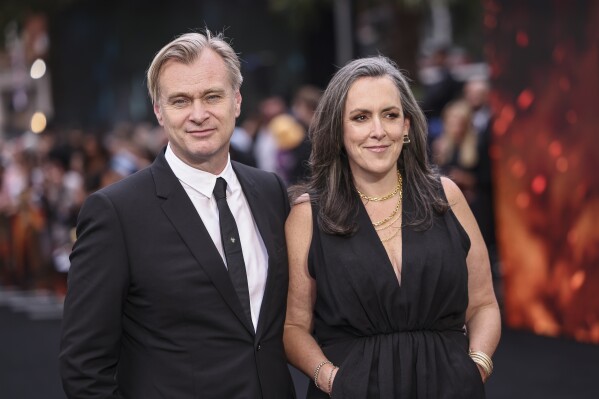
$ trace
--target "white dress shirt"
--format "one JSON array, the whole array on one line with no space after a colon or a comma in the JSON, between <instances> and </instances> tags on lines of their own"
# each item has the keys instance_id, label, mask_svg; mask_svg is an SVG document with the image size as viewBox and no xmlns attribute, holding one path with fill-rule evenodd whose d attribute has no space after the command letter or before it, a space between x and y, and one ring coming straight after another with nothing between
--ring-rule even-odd
<instances>
[{"instance_id":1,"label":"white dress shirt","mask_svg":"<svg viewBox=\"0 0 599 399\"><path fill-rule=\"evenodd\" d=\"M221 240L219 220L219 213L216 201L213 197L213 191L218 177L224 178L227 183L227 202L234 217L238 228L247 275L252 321L256 330L266 282L268 266L268 254L240 184L229 159L225 168L218 176L192 167L185 163L174 154L169 144L166 149L165 158L191 200L226 265L226 259Z\"/></svg>"}]
</instances>

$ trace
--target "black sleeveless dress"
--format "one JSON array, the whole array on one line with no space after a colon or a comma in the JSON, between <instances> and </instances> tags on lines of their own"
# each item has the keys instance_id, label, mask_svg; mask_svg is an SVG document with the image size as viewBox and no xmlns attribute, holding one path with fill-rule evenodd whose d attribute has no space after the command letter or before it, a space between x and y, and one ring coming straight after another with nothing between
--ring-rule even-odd
<instances>
[{"instance_id":1,"label":"black sleeveless dress","mask_svg":"<svg viewBox=\"0 0 599 399\"><path fill-rule=\"evenodd\" d=\"M436 215L433 227L425 231L417 231L409 227L402 227L403 252L401 286L398 281L384 247L372 225L365 208L361 205L358 217L359 230L349 238L322 233L317 224L318 207L313 204L313 237L309 253L309 272L316 281L317 296L314 308L314 335L328 359L340 367L333 385L333 398L356 399L423 399L471 399L485 397L483 384L478 369L468 354L469 343L464 331L465 315L468 302L466 257L470 247L470 239L451 210L444 215ZM311 383L306 398L325 398L329 397ZM413 205L406 200L403 205L404 220L410 215Z\"/></svg>"}]
</instances>

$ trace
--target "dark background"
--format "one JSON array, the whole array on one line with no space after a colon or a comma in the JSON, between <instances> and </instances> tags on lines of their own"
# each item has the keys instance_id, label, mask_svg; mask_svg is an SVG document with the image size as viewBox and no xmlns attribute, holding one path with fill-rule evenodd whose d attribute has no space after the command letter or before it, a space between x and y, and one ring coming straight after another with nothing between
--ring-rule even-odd
<instances>
[{"instance_id":1,"label":"dark background","mask_svg":"<svg viewBox=\"0 0 599 399\"><path fill-rule=\"evenodd\" d=\"M21 30L30 16L42 13L47 20L50 48L46 58L51 77L54 114L51 125L63 128L81 128L99 131L109 129L121 122L154 121L145 86L145 72L155 52L179 34L208 28L214 32L224 32L241 58L244 83L242 87L243 102L241 120L256 107L259 100L274 93L288 99L301 84L313 84L324 89L332 75L347 59L341 61L336 58L336 48L340 42L348 43L351 50L349 58L382 53L394 59L412 78L418 91L418 57L430 46L431 12L429 2L425 0L127 0L4 0L0 6L0 49L6 45L3 28L14 22ZM452 20L452 31L454 43L474 62L483 62L482 2L470 0L447 1ZM349 7L349 33L336 36L335 4L344 3ZM9 126L10 134L18 134L18 127Z\"/></svg>"},{"instance_id":2,"label":"dark background","mask_svg":"<svg viewBox=\"0 0 599 399\"><path fill-rule=\"evenodd\" d=\"M599 346L579 343L569 339L541 337L531 333L504 328L502 340L494 357L495 371L486 384L487 399L595 399L599 397L599 383L597 379L599 368ZM0 308L0 397L4 399L66 399L60 384L57 359L60 330L60 319L40 320L31 320L26 312L16 311L6 301ZM307 378L294 370L293 376L298 394L298 399L302 399L308 383Z\"/></svg>"}]
</instances>

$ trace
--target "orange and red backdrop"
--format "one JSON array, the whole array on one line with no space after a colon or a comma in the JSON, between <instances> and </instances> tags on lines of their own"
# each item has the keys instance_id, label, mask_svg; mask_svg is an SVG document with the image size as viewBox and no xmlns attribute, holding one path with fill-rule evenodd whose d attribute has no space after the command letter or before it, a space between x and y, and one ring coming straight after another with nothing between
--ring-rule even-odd
<instances>
[{"instance_id":1,"label":"orange and red backdrop","mask_svg":"<svg viewBox=\"0 0 599 399\"><path fill-rule=\"evenodd\" d=\"M490 64L493 89L492 102L496 117L493 127L493 143L490 152L494 160L496 214L504 283L504 319L509 326L530 329L539 334L568 336L584 342L599 343L599 2L590 0L497 1L485 1L486 53Z\"/></svg>"}]
</instances>

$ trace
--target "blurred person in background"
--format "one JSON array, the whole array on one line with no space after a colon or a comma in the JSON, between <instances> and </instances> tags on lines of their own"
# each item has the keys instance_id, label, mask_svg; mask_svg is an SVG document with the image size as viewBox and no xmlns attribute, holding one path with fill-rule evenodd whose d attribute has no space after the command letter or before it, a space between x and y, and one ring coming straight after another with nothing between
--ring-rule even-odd
<instances>
[{"instance_id":1,"label":"blurred person in background","mask_svg":"<svg viewBox=\"0 0 599 399\"><path fill-rule=\"evenodd\" d=\"M293 97L290 112L276 116L269 124L269 129L275 138L277 145L277 173L290 185L306 179L308 172L308 161L311 150L311 145L307 133L322 94L320 89L312 85L304 85L297 90Z\"/></svg>"},{"instance_id":2,"label":"blurred person in background","mask_svg":"<svg viewBox=\"0 0 599 399\"><path fill-rule=\"evenodd\" d=\"M253 132L251 134L254 139L254 147L253 151L256 161L257 167L263 170L273 172L277 172L278 168L278 159L277 161L278 146L275 138L269 127L270 122L276 117L286 112L286 104L282 97L275 95L266 98L260 102L258 112L259 117L252 121L256 123L243 124L248 132Z\"/></svg>"},{"instance_id":3,"label":"blurred person in background","mask_svg":"<svg viewBox=\"0 0 599 399\"><path fill-rule=\"evenodd\" d=\"M165 46L157 53L148 70L147 81L156 116L168 138L168 145L160 152L152 165L89 196L83 206L78 220L77 239L72 253L67 296L65 300L60 365L64 388L69 398L253 398L276 399L295 396L284 352L282 338L288 281L287 256L283 226L290 207L282 180L276 176L229 160L229 143L241 105L239 59L224 37L207 32L182 35Z\"/></svg>"},{"instance_id":4,"label":"blurred person in background","mask_svg":"<svg viewBox=\"0 0 599 399\"><path fill-rule=\"evenodd\" d=\"M480 158L478 147L479 138L472 122L472 109L465 100L457 100L448 104L445 108L442 115L442 133L433 143L433 162L440 167L441 173L447 176L459 186L471 207L477 200L477 187L478 181L476 173Z\"/></svg>"},{"instance_id":5,"label":"blurred person in background","mask_svg":"<svg viewBox=\"0 0 599 399\"><path fill-rule=\"evenodd\" d=\"M103 144L100 135L88 133L82 139L81 151L83 158L83 165L84 185L87 196L101 187L102 175L107 166L110 155L108 150Z\"/></svg>"},{"instance_id":6,"label":"blurred person in background","mask_svg":"<svg viewBox=\"0 0 599 399\"><path fill-rule=\"evenodd\" d=\"M250 128L253 127L254 116L252 115L244 120L242 126L235 127L231 140L230 147L230 154L231 160L239 162L249 166L256 167L256 160L253 154L253 138L246 128Z\"/></svg>"},{"instance_id":7,"label":"blurred person in background","mask_svg":"<svg viewBox=\"0 0 599 399\"><path fill-rule=\"evenodd\" d=\"M110 132L105 140L110 156L106 167L103 171L100 180L101 187L105 187L114 183L140 170L149 165L157 153L152 151L153 145L152 135L141 126L135 126L128 123L122 123Z\"/></svg>"},{"instance_id":8,"label":"blurred person in background","mask_svg":"<svg viewBox=\"0 0 599 399\"><path fill-rule=\"evenodd\" d=\"M443 130L439 138L433 142L433 160L439 167L441 172L455 182L463 192L476 219L488 249L492 268L494 269L494 277L498 277L495 263L498 261L495 246L495 228L492 195L492 186L491 165L489 153L490 128L489 121L483 126L484 130L480 132L475 128L473 109L465 98L449 103L443 113Z\"/></svg>"},{"instance_id":9,"label":"blurred person in background","mask_svg":"<svg viewBox=\"0 0 599 399\"><path fill-rule=\"evenodd\" d=\"M0 211L8 229L4 237L7 241L0 245L5 249L4 283L15 286L21 289L31 289L42 288L43 279L47 274L47 263L44 256L43 237L46 221L41 202L41 194L42 182L37 153L30 136L24 135L7 143L3 149L3 157L5 164L0 191Z\"/></svg>"},{"instance_id":10,"label":"blurred person in background","mask_svg":"<svg viewBox=\"0 0 599 399\"><path fill-rule=\"evenodd\" d=\"M500 314L494 294L486 248L475 220L462 193L454 182L435 173L427 159L426 120L413 95L405 78L391 61L382 56L352 61L338 71L325 90L310 131L313 148L310 163L312 173L308 182L292 189L294 203L286 227L290 273L288 304L284 341L289 361L313 379L307 398L451 398L460 399L485 397L483 383L492 372L492 356L500 338Z\"/></svg>"},{"instance_id":11,"label":"blurred person in background","mask_svg":"<svg viewBox=\"0 0 599 399\"><path fill-rule=\"evenodd\" d=\"M488 249L495 284L501 284L501 266L496 243L493 178L490 151L492 135L492 128L493 114L489 103L490 85L487 79L479 76L474 76L465 81L463 98L469 105L473 111L472 124L477 135L478 165L476 169L477 188L477 201L472 207ZM503 289L499 288L495 291L499 296Z\"/></svg>"},{"instance_id":12,"label":"blurred person in background","mask_svg":"<svg viewBox=\"0 0 599 399\"><path fill-rule=\"evenodd\" d=\"M55 144L44 157L42 162L44 178L42 200L44 212L46 216L46 231L49 248L48 249L53 267L53 276L57 272L61 273L59 278L53 278L55 290L64 296L66 285L65 274L68 270L70 265L68 258L72 248L73 240L73 233L76 223L76 219L86 195L84 183L83 156L79 146L73 148L65 145Z\"/></svg>"},{"instance_id":13,"label":"blurred person in background","mask_svg":"<svg viewBox=\"0 0 599 399\"><path fill-rule=\"evenodd\" d=\"M421 105L428 122L428 141L429 145L440 135L442 128L441 114L446 105L451 101L460 97L462 93L462 88L460 83L453 76L450 68L449 55L450 49L448 45L441 44L434 47L428 62L431 75L428 81L424 83L424 94Z\"/></svg>"},{"instance_id":14,"label":"blurred person in background","mask_svg":"<svg viewBox=\"0 0 599 399\"><path fill-rule=\"evenodd\" d=\"M468 79L464 84L463 91L463 99L471 106L473 113L473 125L476 131L479 135L484 134L488 134L490 130L490 124L492 113L489 102L490 88L489 82L485 78L473 76Z\"/></svg>"},{"instance_id":15,"label":"blurred person in background","mask_svg":"<svg viewBox=\"0 0 599 399\"><path fill-rule=\"evenodd\" d=\"M230 151L231 159L252 166L257 167L265 171L276 172L277 154L277 145L274 137L268 127L269 121L281 113L285 112L285 104L283 99L278 96L272 96L261 100L257 105L234 130L231 140Z\"/></svg>"}]
</instances>

